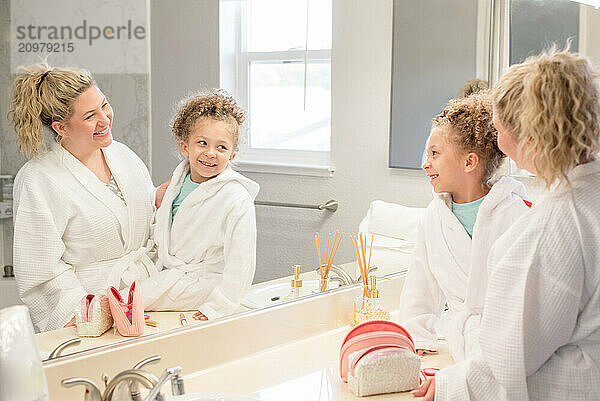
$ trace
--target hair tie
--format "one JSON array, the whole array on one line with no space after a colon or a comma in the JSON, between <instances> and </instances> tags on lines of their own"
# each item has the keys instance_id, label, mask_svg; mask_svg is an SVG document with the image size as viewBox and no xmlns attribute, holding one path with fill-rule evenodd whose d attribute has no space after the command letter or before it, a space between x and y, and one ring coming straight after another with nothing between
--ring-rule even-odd
<instances>
[{"instance_id":1,"label":"hair tie","mask_svg":"<svg viewBox=\"0 0 600 401\"><path fill-rule=\"evenodd\" d=\"M53 69L54 68L51 68L45 72L42 76L38 84L37 85L37 90L39 93L40 87L42 83L46 77Z\"/></svg>"}]
</instances>

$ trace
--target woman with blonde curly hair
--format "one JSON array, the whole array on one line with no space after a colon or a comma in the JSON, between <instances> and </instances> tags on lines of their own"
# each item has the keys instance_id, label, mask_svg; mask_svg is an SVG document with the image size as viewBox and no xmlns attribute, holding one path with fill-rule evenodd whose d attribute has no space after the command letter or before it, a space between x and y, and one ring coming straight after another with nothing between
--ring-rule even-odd
<instances>
[{"instance_id":1,"label":"woman with blonde curly hair","mask_svg":"<svg viewBox=\"0 0 600 401\"><path fill-rule=\"evenodd\" d=\"M245 119L245 112L238 107L234 99L221 90L203 94L197 94L185 99L175 117L172 129L175 137L179 142L184 159L175 170L156 217L155 239L158 247L158 264L159 274L142 283L142 291L147 307L154 310L199 310L194 317L201 320L210 319L233 313L238 308L244 294L252 282L255 270L256 230L254 200L259 190L258 184L232 170L229 166L237 151L240 127Z\"/></svg>"},{"instance_id":2,"label":"woman with blonde curly hair","mask_svg":"<svg viewBox=\"0 0 600 401\"><path fill-rule=\"evenodd\" d=\"M146 166L130 149L112 139L113 109L87 70L69 68L52 68L45 62L21 68L15 80L9 119L13 124L21 151L31 158L16 175L14 189L14 262L16 279L20 297L29 308L36 330L43 331L61 328L72 321L76 307L87 294L106 291L109 286L123 288L136 279L144 278L155 271L154 264L147 254L147 244L153 212L154 189ZM48 150L45 144L45 131L55 139Z\"/></svg>"},{"instance_id":3,"label":"woman with blonde curly hair","mask_svg":"<svg viewBox=\"0 0 600 401\"><path fill-rule=\"evenodd\" d=\"M452 356L457 362L479 352L478 337L480 318L487 280L486 262L490 247L512 223L528 210L524 186L507 176L495 181L493 177L505 156L496 145L497 132L492 123L492 100L490 91L483 91L464 98L451 100L442 112L433 119L433 125L427 148L427 159L423 165L435 193L434 199L428 207L418 230L418 238L412 263L402 292L400 306L400 320L414 338L416 347L420 352L437 350L437 334L434 327L447 303L448 311L442 323Z\"/></svg>"},{"instance_id":4,"label":"woman with blonde curly hair","mask_svg":"<svg viewBox=\"0 0 600 401\"><path fill-rule=\"evenodd\" d=\"M599 222L600 200L600 99L599 76L585 57L564 51L551 51L511 67L496 86L494 98L494 119L500 148L521 167L530 171L546 186L546 192L533 208L499 239L490 253L490 275L480 331L481 355L440 371L434 380L426 383L416 394L434 400L600 400L600 226Z\"/></svg>"}]
</instances>

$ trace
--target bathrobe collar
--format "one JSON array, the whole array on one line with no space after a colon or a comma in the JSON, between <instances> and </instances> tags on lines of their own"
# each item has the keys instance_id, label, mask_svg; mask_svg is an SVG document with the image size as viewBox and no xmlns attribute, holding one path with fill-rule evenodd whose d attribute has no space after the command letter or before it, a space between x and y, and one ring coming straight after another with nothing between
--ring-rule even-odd
<instances>
[{"instance_id":1,"label":"bathrobe collar","mask_svg":"<svg viewBox=\"0 0 600 401\"><path fill-rule=\"evenodd\" d=\"M526 190L522 183L509 177L503 176L493 185L480 206L480 210L492 211L504 198L512 196L516 196L525 200L527 199ZM434 193L434 197L440 200L452 212L452 196L448 193Z\"/></svg>"},{"instance_id":2,"label":"bathrobe collar","mask_svg":"<svg viewBox=\"0 0 600 401\"><path fill-rule=\"evenodd\" d=\"M131 244L127 207L119 197L89 169L71 153L57 143L52 143L52 151L56 152L57 156L62 163L80 183L112 212L118 220L121 227L123 241L127 244ZM101 149L104 155L109 168L123 194L126 203L128 202L127 181L126 174L120 174L120 171L126 171L116 157L112 157L111 150L111 144L106 148Z\"/></svg>"}]
</instances>

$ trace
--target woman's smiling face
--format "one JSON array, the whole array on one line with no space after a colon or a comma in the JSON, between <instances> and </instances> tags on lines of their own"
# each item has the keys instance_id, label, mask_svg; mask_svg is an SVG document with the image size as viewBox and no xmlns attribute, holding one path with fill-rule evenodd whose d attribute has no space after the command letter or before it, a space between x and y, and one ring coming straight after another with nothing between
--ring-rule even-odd
<instances>
[{"instance_id":1,"label":"woman's smiling face","mask_svg":"<svg viewBox=\"0 0 600 401\"><path fill-rule=\"evenodd\" d=\"M51 125L57 133L74 148L83 151L90 151L109 146L112 142L111 128L113 117L113 111L105 96L97 86L93 85L81 94L73 104L73 113L67 122L55 122Z\"/></svg>"}]
</instances>

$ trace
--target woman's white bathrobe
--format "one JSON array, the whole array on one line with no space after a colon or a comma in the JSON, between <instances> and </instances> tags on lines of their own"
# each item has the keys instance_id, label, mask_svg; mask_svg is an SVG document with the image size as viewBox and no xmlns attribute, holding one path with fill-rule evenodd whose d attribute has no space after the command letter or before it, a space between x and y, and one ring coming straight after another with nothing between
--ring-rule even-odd
<instances>
[{"instance_id":1,"label":"woman's white bathrobe","mask_svg":"<svg viewBox=\"0 0 600 401\"><path fill-rule=\"evenodd\" d=\"M155 240L158 247L158 258L157 267L161 272L142 283L142 292L147 310L198 310L211 319L232 313L238 308L244 294L252 283L256 261L256 224L254 200L259 190L259 185L228 167L217 176L201 184L184 199L171 223L172 204L179 192L184 179L189 169L189 161L184 159L175 170L161 206L156 213Z\"/></svg>"},{"instance_id":2,"label":"woman's white bathrobe","mask_svg":"<svg viewBox=\"0 0 600 401\"><path fill-rule=\"evenodd\" d=\"M105 292L108 286L123 287L154 272L155 267L147 252L154 207L154 188L146 167L136 154L123 144L114 142L102 150L108 165L125 199L125 203L76 158L57 143L41 157L32 159L22 167L15 178L14 196L14 263L16 280L20 297L30 310L33 322L37 330L44 331L60 328L70 321L81 299L88 293Z\"/></svg>"},{"instance_id":3,"label":"woman's white bathrobe","mask_svg":"<svg viewBox=\"0 0 600 401\"><path fill-rule=\"evenodd\" d=\"M503 234L520 216L528 211L525 189L522 184L508 177L504 177L494 184L480 206L471 238L451 210L451 197L448 193L436 194L420 222L413 260L404 284L400 304L400 321L413 336L417 348L428 349L437 349L437 334L434 326L439 319L446 301L448 308L443 320L443 332L447 340L450 351L455 361L463 360L466 356L479 351L477 340L487 281L487 257L493 242Z\"/></svg>"},{"instance_id":4,"label":"woman's white bathrobe","mask_svg":"<svg viewBox=\"0 0 600 401\"><path fill-rule=\"evenodd\" d=\"M482 354L443 369L436 376L436 400L516 400L520 401L537 400L551 401L600 400L600 160L574 167L568 175L572 188L552 188L533 206L532 210L516 222L495 244L490 253L489 263L490 275L481 324L480 339Z\"/></svg>"}]
</instances>

